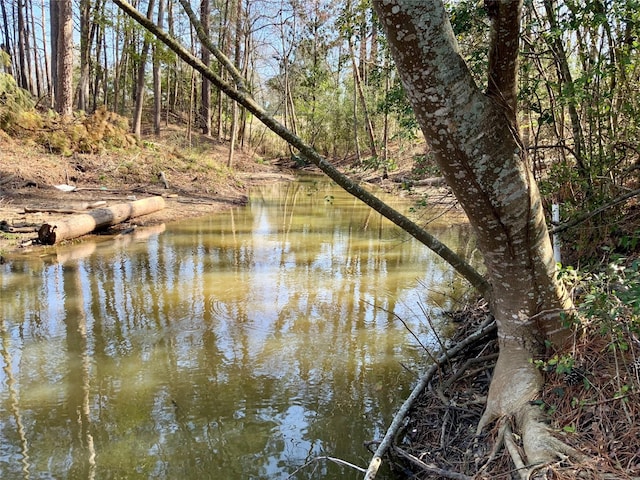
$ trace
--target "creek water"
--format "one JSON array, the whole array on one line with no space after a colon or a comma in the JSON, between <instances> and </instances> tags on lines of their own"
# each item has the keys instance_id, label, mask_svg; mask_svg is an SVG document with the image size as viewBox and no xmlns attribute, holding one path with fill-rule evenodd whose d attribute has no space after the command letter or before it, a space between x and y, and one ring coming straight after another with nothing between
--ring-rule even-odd
<instances>
[{"instance_id":1,"label":"creek water","mask_svg":"<svg viewBox=\"0 0 640 480\"><path fill-rule=\"evenodd\" d=\"M374 212L327 181L313 178L254 189L249 205L210 217L153 228L107 241L91 242L57 249L39 258L19 259L0 266L0 479L13 479L357 479L363 474L323 457L334 457L365 467L371 456L363 444L379 438L430 359L423 347L438 345L435 331L447 329L442 314L466 286L437 256ZM460 216L440 216L429 229L465 257L473 254L474 241ZM395 200L395 207L406 212L411 203ZM438 213L420 211L426 220Z\"/></svg>"}]
</instances>

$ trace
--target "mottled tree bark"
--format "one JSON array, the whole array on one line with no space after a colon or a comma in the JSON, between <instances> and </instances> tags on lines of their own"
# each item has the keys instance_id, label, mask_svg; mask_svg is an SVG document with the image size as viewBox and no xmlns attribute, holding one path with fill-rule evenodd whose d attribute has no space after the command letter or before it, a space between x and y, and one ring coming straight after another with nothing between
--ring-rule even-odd
<instances>
[{"instance_id":1,"label":"mottled tree bark","mask_svg":"<svg viewBox=\"0 0 640 480\"><path fill-rule=\"evenodd\" d=\"M563 327L561 313L573 307L569 297L556 279L555 265L538 189L528 166L515 123L516 76L521 0L493 1L491 13L494 28L490 48L489 84L485 92L478 88L461 56L442 1L417 2L413 0L374 0L374 5L386 31L394 58L408 96L427 140L447 182L467 214L476 234L486 262L492 308L499 330L500 353L491 385L485 414L480 422L479 430L498 417L513 417L520 426L528 463L549 461L558 446L549 436L529 402L538 396L542 385L541 375L530 360L544 353L546 340L560 346L568 334Z\"/></svg>"}]
</instances>

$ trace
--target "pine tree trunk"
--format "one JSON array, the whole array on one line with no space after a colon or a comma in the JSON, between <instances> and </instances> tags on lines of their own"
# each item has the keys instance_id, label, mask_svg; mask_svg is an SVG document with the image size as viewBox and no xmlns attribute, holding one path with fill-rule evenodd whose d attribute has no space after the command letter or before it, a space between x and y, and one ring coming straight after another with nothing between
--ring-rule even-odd
<instances>
[{"instance_id":1,"label":"pine tree trunk","mask_svg":"<svg viewBox=\"0 0 640 480\"><path fill-rule=\"evenodd\" d=\"M161 131L162 98L162 96L160 62L158 48L154 43L153 52L153 82L154 102L153 119L155 135L160 135ZM159 28L163 28L164 6L166 0L159 0L157 22Z\"/></svg>"},{"instance_id":2,"label":"pine tree trunk","mask_svg":"<svg viewBox=\"0 0 640 480\"><path fill-rule=\"evenodd\" d=\"M45 90L43 80L42 67L39 52L40 50L37 48L33 48L33 67L35 75L35 92L38 97L44 96ZM31 40L33 43L34 47L37 45L36 23L35 20L33 5L32 0L29 3L30 20L31 24L30 32L31 30Z\"/></svg>"},{"instance_id":3,"label":"pine tree trunk","mask_svg":"<svg viewBox=\"0 0 640 480\"><path fill-rule=\"evenodd\" d=\"M32 93L30 74L30 69L29 52L27 42L28 35L27 32L25 5L25 0L18 0L16 5L17 11L17 21L18 29L17 33L18 37L18 70L19 74L18 79L18 83L21 88L28 90Z\"/></svg>"},{"instance_id":4,"label":"pine tree trunk","mask_svg":"<svg viewBox=\"0 0 640 480\"><path fill-rule=\"evenodd\" d=\"M58 68L57 64L58 52L59 22L59 2L50 2L49 9L50 7L50 33L51 55L50 54L51 62L51 85L52 87L50 93L51 94L50 105L54 109L58 90Z\"/></svg>"},{"instance_id":5,"label":"pine tree trunk","mask_svg":"<svg viewBox=\"0 0 640 480\"><path fill-rule=\"evenodd\" d=\"M60 0L58 3L58 28L57 45L56 106L56 110L62 117L71 117L73 112L73 31L72 0Z\"/></svg>"},{"instance_id":6,"label":"pine tree trunk","mask_svg":"<svg viewBox=\"0 0 640 480\"><path fill-rule=\"evenodd\" d=\"M44 95L48 95L51 99L53 94L52 92L51 75L50 69L49 58L46 52L48 51L47 45L46 24L44 16L45 8L44 4L44 0L41 0L41 6L42 18L40 19L41 23L41 35L43 51L44 67Z\"/></svg>"},{"instance_id":7,"label":"pine tree trunk","mask_svg":"<svg viewBox=\"0 0 640 480\"><path fill-rule=\"evenodd\" d=\"M95 29L92 19L92 6L90 0L81 0L80 5L80 74L76 97L77 97L77 106L78 110L88 111L89 106L90 85L91 65L91 51Z\"/></svg>"},{"instance_id":8,"label":"pine tree trunk","mask_svg":"<svg viewBox=\"0 0 640 480\"><path fill-rule=\"evenodd\" d=\"M13 64L12 55L13 57L12 50L11 39L9 27L5 2L0 2L0 12L2 15L2 20L4 35L5 42L1 47L6 53L9 57L10 62L5 62L4 68L6 73L13 75L12 62Z\"/></svg>"}]
</instances>

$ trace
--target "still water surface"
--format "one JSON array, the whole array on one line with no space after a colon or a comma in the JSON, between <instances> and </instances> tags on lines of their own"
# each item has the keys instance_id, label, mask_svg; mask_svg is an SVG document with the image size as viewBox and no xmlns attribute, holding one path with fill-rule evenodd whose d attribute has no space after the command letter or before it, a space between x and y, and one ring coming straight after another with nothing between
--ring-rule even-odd
<instances>
[{"instance_id":1,"label":"still water surface","mask_svg":"<svg viewBox=\"0 0 640 480\"><path fill-rule=\"evenodd\" d=\"M256 188L248 206L208 218L174 224L109 241L59 249L50 256L0 265L0 478L6 479L352 479L363 474L316 457L331 456L365 467L371 455L362 444L380 437L429 358L405 325L426 345L436 342L426 315L436 327L442 322L437 313L450 306L452 291L464 286L441 260L368 208L328 182L311 180ZM474 245L460 218L443 217L432 223L432 231L462 254L469 255ZM405 212L410 204L395 204Z\"/></svg>"}]
</instances>

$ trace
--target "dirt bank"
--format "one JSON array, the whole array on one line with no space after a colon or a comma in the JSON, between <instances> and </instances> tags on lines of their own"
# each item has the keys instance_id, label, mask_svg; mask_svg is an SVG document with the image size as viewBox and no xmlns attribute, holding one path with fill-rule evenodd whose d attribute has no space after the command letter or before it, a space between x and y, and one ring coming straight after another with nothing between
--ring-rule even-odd
<instances>
[{"instance_id":1,"label":"dirt bank","mask_svg":"<svg viewBox=\"0 0 640 480\"><path fill-rule=\"evenodd\" d=\"M35 253L44 248L33 241L37 236L37 231L42 224L53 222L69 214L43 211L57 209L82 211L95 202L104 202L109 205L160 194L165 198L166 208L155 213L136 218L115 228L116 231L134 225L145 226L211 214L246 203L248 190L252 185L288 180L294 178L279 167L259 163L249 156L240 152L235 155L233 169L225 168L227 152L226 146L208 140L206 154L195 157L181 154L178 150L158 142L145 141L145 147L133 150L67 157L46 153L41 147L0 135L0 242L0 253L5 259L15 255ZM55 186L68 185L75 187L75 191L65 192Z\"/></svg>"}]
</instances>

